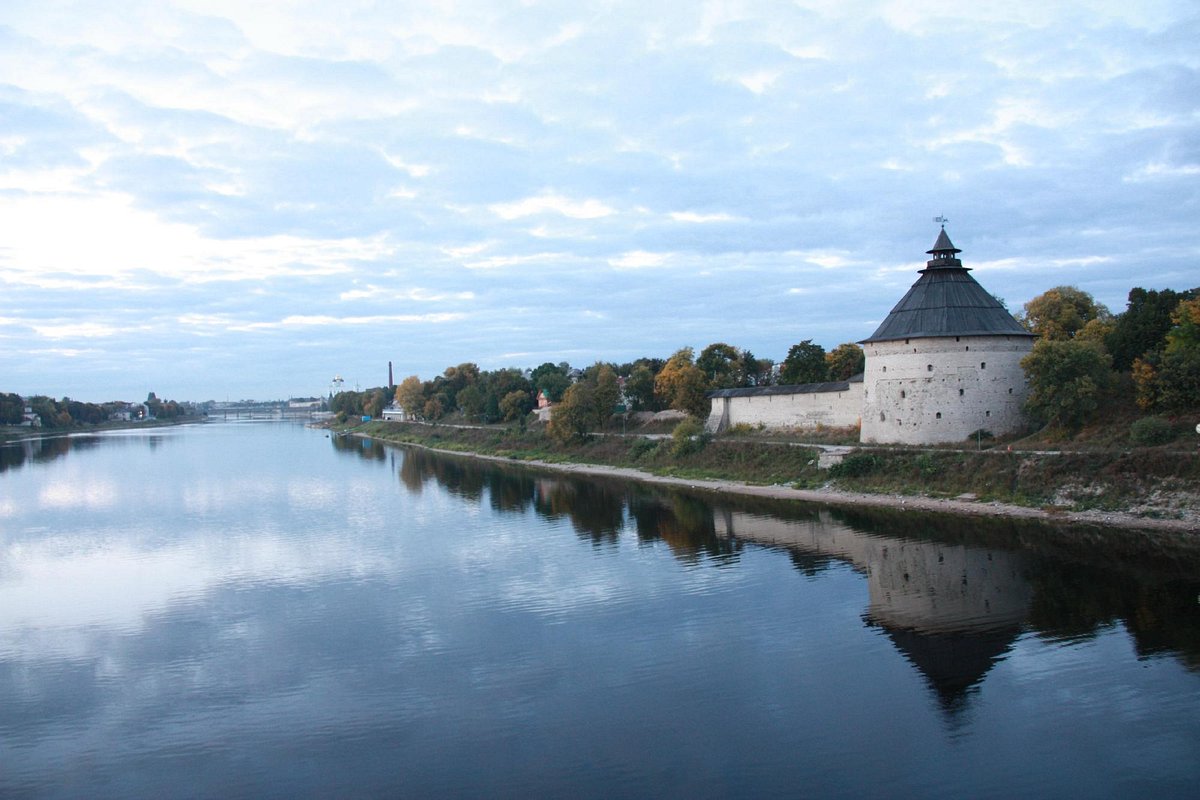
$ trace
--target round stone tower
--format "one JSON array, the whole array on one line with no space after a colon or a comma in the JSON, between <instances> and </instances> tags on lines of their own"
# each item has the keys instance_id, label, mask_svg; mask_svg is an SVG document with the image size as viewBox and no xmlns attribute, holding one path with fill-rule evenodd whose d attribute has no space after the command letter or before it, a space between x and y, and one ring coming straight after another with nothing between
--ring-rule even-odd
<instances>
[{"instance_id":1,"label":"round stone tower","mask_svg":"<svg viewBox=\"0 0 1200 800\"><path fill-rule=\"evenodd\" d=\"M1022 407L1027 395L1027 383L1019 361L1032 349L1033 338L999 302L968 274L943 227L919 278L870 338L861 341L866 355L861 433L862 442L918 444L961 442L982 429L998 436L1018 430L1023 422Z\"/></svg>"}]
</instances>

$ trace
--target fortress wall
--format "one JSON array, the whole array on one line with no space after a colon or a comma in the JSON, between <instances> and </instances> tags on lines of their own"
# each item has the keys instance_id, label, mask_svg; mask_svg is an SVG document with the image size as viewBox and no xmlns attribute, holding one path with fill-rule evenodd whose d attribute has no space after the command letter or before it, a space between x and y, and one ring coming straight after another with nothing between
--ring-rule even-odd
<instances>
[{"instance_id":1,"label":"fortress wall","mask_svg":"<svg viewBox=\"0 0 1200 800\"><path fill-rule=\"evenodd\" d=\"M1027 395L1027 383L1019 361L1032 349L1031 337L997 335L925 338L868 343L866 347L861 438L862 442L921 444L962 442L980 428L997 435L1014 432L1024 424L1022 407Z\"/></svg>"},{"instance_id":2,"label":"fortress wall","mask_svg":"<svg viewBox=\"0 0 1200 800\"><path fill-rule=\"evenodd\" d=\"M723 430L738 424L779 428L851 427L858 425L862 403L862 383L851 383L847 390L839 392L814 392L790 394L767 394L741 397L713 398L708 426L710 430Z\"/></svg>"}]
</instances>

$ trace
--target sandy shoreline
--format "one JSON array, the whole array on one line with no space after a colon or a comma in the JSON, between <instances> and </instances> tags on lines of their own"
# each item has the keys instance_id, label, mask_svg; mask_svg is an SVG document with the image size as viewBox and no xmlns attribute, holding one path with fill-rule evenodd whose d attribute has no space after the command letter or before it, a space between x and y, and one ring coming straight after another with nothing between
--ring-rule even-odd
<instances>
[{"instance_id":1,"label":"sandy shoreline","mask_svg":"<svg viewBox=\"0 0 1200 800\"><path fill-rule=\"evenodd\" d=\"M377 439L384 443L407 447L418 447L435 453L472 458L501 464L525 466L575 475L620 478L649 484L784 501L797 501L836 506L863 506L961 515L1027 519L1060 524L1096 525L1116 528L1177 533L1200 533L1200 521L1140 517L1129 513L1098 511L1055 511L991 502L981 502L965 499L946 499L904 495L852 493L831 489L798 489L781 485L764 486L729 480L706 480L660 476L630 468L588 464L520 460L478 453L446 450L418 444L391 442L385 439Z\"/></svg>"}]
</instances>

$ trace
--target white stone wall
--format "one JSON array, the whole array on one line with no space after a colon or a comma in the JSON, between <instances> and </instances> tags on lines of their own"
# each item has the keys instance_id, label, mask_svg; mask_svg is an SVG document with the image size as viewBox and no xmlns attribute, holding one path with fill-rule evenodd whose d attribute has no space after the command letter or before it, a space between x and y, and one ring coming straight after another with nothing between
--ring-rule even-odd
<instances>
[{"instance_id":1,"label":"white stone wall","mask_svg":"<svg viewBox=\"0 0 1200 800\"><path fill-rule=\"evenodd\" d=\"M717 430L721 422L725 423L724 429L740 424L778 428L850 427L858 425L862 403L863 383L850 383L847 390L838 392L818 392L791 394L772 394L741 397L713 398L709 421L706 427L710 430Z\"/></svg>"},{"instance_id":2,"label":"white stone wall","mask_svg":"<svg viewBox=\"0 0 1200 800\"><path fill-rule=\"evenodd\" d=\"M996 335L924 338L865 344L866 362L863 387L861 442L927 444L960 442L981 428L999 436L1018 430L1023 424L1022 406L1027 396L1027 383L1019 361L1032 349L1032 337Z\"/></svg>"}]
</instances>

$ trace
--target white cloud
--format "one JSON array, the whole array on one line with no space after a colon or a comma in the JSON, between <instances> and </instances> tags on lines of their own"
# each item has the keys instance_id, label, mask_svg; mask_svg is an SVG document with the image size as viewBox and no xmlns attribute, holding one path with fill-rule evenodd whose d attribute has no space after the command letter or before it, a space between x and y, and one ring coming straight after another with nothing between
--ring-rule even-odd
<instances>
[{"instance_id":1,"label":"white cloud","mask_svg":"<svg viewBox=\"0 0 1200 800\"><path fill-rule=\"evenodd\" d=\"M669 215L672 220L679 222L702 224L710 223L729 222L739 219L730 214L723 212L704 214L688 211L686 212L670 212Z\"/></svg>"},{"instance_id":2,"label":"white cloud","mask_svg":"<svg viewBox=\"0 0 1200 800\"><path fill-rule=\"evenodd\" d=\"M110 337L118 333L115 328L106 324L86 322L82 323L63 323L51 325L35 324L31 326L36 334L44 338L53 340L64 339L90 339Z\"/></svg>"},{"instance_id":3,"label":"white cloud","mask_svg":"<svg viewBox=\"0 0 1200 800\"><path fill-rule=\"evenodd\" d=\"M660 267L668 262L669 254L661 253L656 253L638 250L627 252L615 258L610 259L609 263L617 269L643 269Z\"/></svg>"},{"instance_id":4,"label":"white cloud","mask_svg":"<svg viewBox=\"0 0 1200 800\"><path fill-rule=\"evenodd\" d=\"M505 220L510 220L547 213L553 213L575 219L596 219L612 215L616 211L597 199L573 200L557 193L546 192L514 202L493 204L488 207L495 215Z\"/></svg>"}]
</instances>

